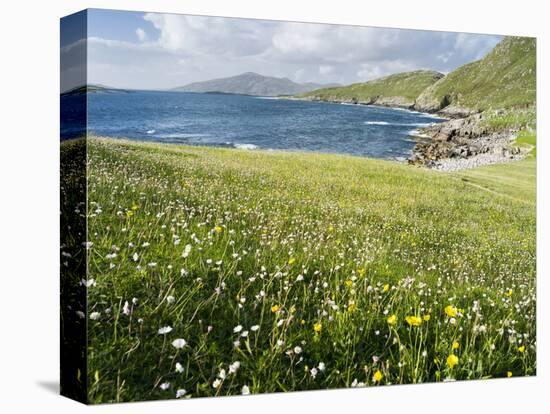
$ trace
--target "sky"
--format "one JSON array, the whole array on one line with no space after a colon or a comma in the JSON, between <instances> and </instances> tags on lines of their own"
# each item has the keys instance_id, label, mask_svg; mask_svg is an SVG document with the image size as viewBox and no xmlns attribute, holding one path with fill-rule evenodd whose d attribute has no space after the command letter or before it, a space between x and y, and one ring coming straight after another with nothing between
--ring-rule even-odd
<instances>
[{"instance_id":1,"label":"sky","mask_svg":"<svg viewBox=\"0 0 550 414\"><path fill-rule=\"evenodd\" d=\"M193 82L236 75L246 72L256 72L267 76L286 77L296 82L334 83L347 84L366 81L394 73L420 69L429 69L447 73L461 65L481 58L501 40L502 36L368 27L198 16L89 9L87 17L87 43L74 35L79 32L62 21L61 54L62 68L67 69L81 60L87 44L87 83L101 84L113 87L137 89L165 89L184 85ZM71 79L61 84L63 91L78 81Z\"/></svg>"}]
</instances>

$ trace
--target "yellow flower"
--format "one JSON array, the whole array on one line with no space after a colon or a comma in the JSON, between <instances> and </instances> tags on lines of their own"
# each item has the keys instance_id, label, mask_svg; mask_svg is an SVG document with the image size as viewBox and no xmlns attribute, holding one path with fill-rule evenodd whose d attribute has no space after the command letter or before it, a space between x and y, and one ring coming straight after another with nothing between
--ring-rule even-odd
<instances>
[{"instance_id":1,"label":"yellow flower","mask_svg":"<svg viewBox=\"0 0 550 414\"><path fill-rule=\"evenodd\" d=\"M289 311L291 314L296 312L296 307L293 305L292 305L289 310Z\"/></svg>"},{"instance_id":2,"label":"yellow flower","mask_svg":"<svg viewBox=\"0 0 550 414\"><path fill-rule=\"evenodd\" d=\"M215 226L214 229L215 232L219 234L220 233L222 232L222 227L219 226Z\"/></svg>"},{"instance_id":3,"label":"yellow flower","mask_svg":"<svg viewBox=\"0 0 550 414\"><path fill-rule=\"evenodd\" d=\"M271 307L271 311L274 313L278 312L280 310L280 306L276 304Z\"/></svg>"},{"instance_id":4,"label":"yellow flower","mask_svg":"<svg viewBox=\"0 0 550 414\"><path fill-rule=\"evenodd\" d=\"M518 346L518 350L520 353L524 353L525 351L525 346L523 345L519 347Z\"/></svg>"},{"instance_id":5,"label":"yellow flower","mask_svg":"<svg viewBox=\"0 0 550 414\"><path fill-rule=\"evenodd\" d=\"M451 305L449 305L445 307L445 313L446 313L448 317L455 317L457 314L457 308Z\"/></svg>"},{"instance_id":6,"label":"yellow flower","mask_svg":"<svg viewBox=\"0 0 550 414\"><path fill-rule=\"evenodd\" d=\"M380 382L382 380L383 376L383 375L380 370L377 370L373 375L372 379L374 383L375 382Z\"/></svg>"},{"instance_id":7,"label":"yellow flower","mask_svg":"<svg viewBox=\"0 0 550 414\"><path fill-rule=\"evenodd\" d=\"M296 259L293 257L292 257L288 260L288 264L291 265L294 263Z\"/></svg>"},{"instance_id":8,"label":"yellow flower","mask_svg":"<svg viewBox=\"0 0 550 414\"><path fill-rule=\"evenodd\" d=\"M429 321L431 316L428 314L427 314L423 316L423 320L427 322L428 321Z\"/></svg>"},{"instance_id":9,"label":"yellow flower","mask_svg":"<svg viewBox=\"0 0 550 414\"><path fill-rule=\"evenodd\" d=\"M383 287L383 292L385 292L383 293L388 292L389 288L390 290L390 286L389 284L385 284Z\"/></svg>"},{"instance_id":10,"label":"yellow flower","mask_svg":"<svg viewBox=\"0 0 550 414\"><path fill-rule=\"evenodd\" d=\"M134 214L134 212L129 210L130 211L126 211L126 215L128 219L129 218L133 216Z\"/></svg>"},{"instance_id":11,"label":"yellow flower","mask_svg":"<svg viewBox=\"0 0 550 414\"><path fill-rule=\"evenodd\" d=\"M365 272L365 268L361 268L363 267L357 269L357 271L359 276L362 277L364 276L366 271Z\"/></svg>"},{"instance_id":12,"label":"yellow flower","mask_svg":"<svg viewBox=\"0 0 550 414\"><path fill-rule=\"evenodd\" d=\"M507 372L507 377L509 378L513 376L513 373L510 371Z\"/></svg>"},{"instance_id":13,"label":"yellow flower","mask_svg":"<svg viewBox=\"0 0 550 414\"><path fill-rule=\"evenodd\" d=\"M347 308L348 312L350 312L350 313L354 311L355 311L356 307L356 304L354 303L350 303Z\"/></svg>"},{"instance_id":14,"label":"yellow flower","mask_svg":"<svg viewBox=\"0 0 550 414\"><path fill-rule=\"evenodd\" d=\"M458 364L459 360L459 359L456 355L452 354L450 354L447 358L447 364L451 369L455 368L453 367Z\"/></svg>"},{"instance_id":15,"label":"yellow flower","mask_svg":"<svg viewBox=\"0 0 550 414\"><path fill-rule=\"evenodd\" d=\"M353 285L353 281L350 279L349 279L345 281L345 285L348 287L354 286Z\"/></svg>"},{"instance_id":16,"label":"yellow flower","mask_svg":"<svg viewBox=\"0 0 550 414\"><path fill-rule=\"evenodd\" d=\"M395 325L397 322L397 316L394 314L387 318L387 323L390 325Z\"/></svg>"},{"instance_id":17,"label":"yellow flower","mask_svg":"<svg viewBox=\"0 0 550 414\"><path fill-rule=\"evenodd\" d=\"M334 230L334 228L331 224L328 228L329 233L330 232L333 232Z\"/></svg>"},{"instance_id":18,"label":"yellow flower","mask_svg":"<svg viewBox=\"0 0 550 414\"><path fill-rule=\"evenodd\" d=\"M454 350L459 348L460 346L459 342L455 341L454 341L452 345L452 349Z\"/></svg>"},{"instance_id":19,"label":"yellow flower","mask_svg":"<svg viewBox=\"0 0 550 414\"><path fill-rule=\"evenodd\" d=\"M131 209L135 211L136 210L140 207L134 203L131 208Z\"/></svg>"},{"instance_id":20,"label":"yellow flower","mask_svg":"<svg viewBox=\"0 0 550 414\"><path fill-rule=\"evenodd\" d=\"M313 327L314 331L317 333L321 332L322 326L322 324L320 323L315 323Z\"/></svg>"},{"instance_id":21,"label":"yellow flower","mask_svg":"<svg viewBox=\"0 0 550 414\"><path fill-rule=\"evenodd\" d=\"M422 322L422 320L420 317L416 316L407 316L405 319L409 326L420 326Z\"/></svg>"},{"instance_id":22,"label":"yellow flower","mask_svg":"<svg viewBox=\"0 0 550 414\"><path fill-rule=\"evenodd\" d=\"M511 289L509 289L506 294L508 297L511 297L513 293L513 290Z\"/></svg>"}]
</instances>

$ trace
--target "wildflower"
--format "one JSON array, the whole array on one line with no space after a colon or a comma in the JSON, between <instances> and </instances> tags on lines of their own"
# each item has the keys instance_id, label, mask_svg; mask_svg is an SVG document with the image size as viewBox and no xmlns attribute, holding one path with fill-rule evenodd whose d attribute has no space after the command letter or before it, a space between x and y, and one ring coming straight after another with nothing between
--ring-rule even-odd
<instances>
[{"instance_id":1,"label":"wildflower","mask_svg":"<svg viewBox=\"0 0 550 414\"><path fill-rule=\"evenodd\" d=\"M452 349L455 350L459 348L460 346L459 342L455 341L454 341L452 345Z\"/></svg>"},{"instance_id":2,"label":"wildflower","mask_svg":"<svg viewBox=\"0 0 550 414\"><path fill-rule=\"evenodd\" d=\"M350 279L349 279L345 281L345 285L348 287L354 286L353 285L353 281Z\"/></svg>"},{"instance_id":3,"label":"wildflower","mask_svg":"<svg viewBox=\"0 0 550 414\"><path fill-rule=\"evenodd\" d=\"M291 265L294 263L295 263L296 259L294 257L290 257L289 261L288 259L288 264Z\"/></svg>"},{"instance_id":4,"label":"wildflower","mask_svg":"<svg viewBox=\"0 0 550 414\"><path fill-rule=\"evenodd\" d=\"M445 307L445 313L451 318L456 317L456 316L458 312L457 308L451 305L449 305Z\"/></svg>"},{"instance_id":5,"label":"wildflower","mask_svg":"<svg viewBox=\"0 0 550 414\"><path fill-rule=\"evenodd\" d=\"M222 227L218 226L215 226L214 229L214 231L218 234L222 232Z\"/></svg>"},{"instance_id":6,"label":"wildflower","mask_svg":"<svg viewBox=\"0 0 550 414\"><path fill-rule=\"evenodd\" d=\"M405 319L409 326L414 327L420 326L422 322L422 320L420 317L416 316L407 316Z\"/></svg>"},{"instance_id":7,"label":"wildflower","mask_svg":"<svg viewBox=\"0 0 550 414\"><path fill-rule=\"evenodd\" d=\"M159 328L158 333L158 334L165 335L169 333L173 330L173 328L169 326L167 326Z\"/></svg>"},{"instance_id":8,"label":"wildflower","mask_svg":"<svg viewBox=\"0 0 550 414\"><path fill-rule=\"evenodd\" d=\"M356 310L356 304L354 303L350 303L347 308L348 312L352 313L353 312Z\"/></svg>"},{"instance_id":9,"label":"wildflower","mask_svg":"<svg viewBox=\"0 0 550 414\"><path fill-rule=\"evenodd\" d=\"M299 346L295 346L294 349L293 348L295 354L300 354L302 352L302 348Z\"/></svg>"},{"instance_id":10,"label":"wildflower","mask_svg":"<svg viewBox=\"0 0 550 414\"><path fill-rule=\"evenodd\" d=\"M389 291L390 287L390 285L389 284L385 284L383 287L383 292L385 293Z\"/></svg>"},{"instance_id":11,"label":"wildflower","mask_svg":"<svg viewBox=\"0 0 550 414\"><path fill-rule=\"evenodd\" d=\"M248 395L250 394L250 390L248 386L247 385L243 385L242 389L241 390L241 394L244 395Z\"/></svg>"},{"instance_id":12,"label":"wildflower","mask_svg":"<svg viewBox=\"0 0 550 414\"><path fill-rule=\"evenodd\" d=\"M525 352L525 346L523 345L519 347L518 348L518 352L523 353Z\"/></svg>"},{"instance_id":13,"label":"wildflower","mask_svg":"<svg viewBox=\"0 0 550 414\"><path fill-rule=\"evenodd\" d=\"M390 325L395 325L397 322L397 316L394 314L387 318L387 323Z\"/></svg>"},{"instance_id":14,"label":"wildflower","mask_svg":"<svg viewBox=\"0 0 550 414\"><path fill-rule=\"evenodd\" d=\"M317 376L318 372L317 368L313 367L314 368L310 369L310 374L313 379Z\"/></svg>"},{"instance_id":15,"label":"wildflower","mask_svg":"<svg viewBox=\"0 0 550 414\"><path fill-rule=\"evenodd\" d=\"M166 300L168 304L173 304L175 301L175 297L171 295L167 297Z\"/></svg>"},{"instance_id":16,"label":"wildflower","mask_svg":"<svg viewBox=\"0 0 550 414\"><path fill-rule=\"evenodd\" d=\"M238 361L236 361L230 365L229 368L229 372L233 374L235 374L240 367L240 362Z\"/></svg>"},{"instance_id":17,"label":"wildflower","mask_svg":"<svg viewBox=\"0 0 550 414\"><path fill-rule=\"evenodd\" d=\"M372 379L374 383L375 382L380 382L382 380L383 376L383 375L380 370L377 370L373 375Z\"/></svg>"},{"instance_id":18,"label":"wildflower","mask_svg":"<svg viewBox=\"0 0 550 414\"><path fill-rule=\"evenodd\" d=\"M176 372L181 373L185 372L184 371L184 367L180 364L182 363L177 362L175 368Z\"/></svg>"},{"instance_id":19,"label":"wildflower","mask_svg":"<svg viewBox=\"0 0 550 414\"><path fill-rule=\"evenodd\" d=\"M172 346L177 349L181 349L187 344L186 340L182 338L177 338L179 339L175 339L172 343Z\"/></svg>"},{"instance_id":20,"label":"wildflower","mask_svg":"<svg viewBox=\"0 0 550 414\"><path fill-rule=\"evenodd\" d=\"M280 310L280 306L276 304L271 307L271 311L274 313L278 312Z\"/></svg>"},{"instance_id":21,"label":"wildflower","mask_svg":"<svg viewBox=\"0 0 550 414\"><path fill-rule=\"evenodd\" d=\"M456 355L452 354L450 354L447 358L446 362L449 367L449 368L453 369L455 365L457 365L459 361L459 359Z\"/></svg>"},{"instance_id":22,"label":"wildflower","mask_svg":"<svg viewBox=\"0 0 550 414\"><path fill-rule=\"evenodd\" d=\"M318 333L321 332L322 326L322 324L320 323L315 323L313 327L314 331L314 332Z\"/></svg>"},{"instance_id":23,"label":"wildflower","mask_svg":"<svg viewBox=\"0 0 550 414\"><path fill-rule=\"evenodd\" d=\"M428 314L427 314L423 316L423 320L427 322L428 321L430 320L431 316Z\"/></svg>"},{"instance_id":24,"label":"wildflower","mask_svg":"<svg viewBox=\"0 0 550 414\"><path fill-rule=\"evenodd\" d=\"M130 309L129 302L127 301L125 301L125 303L123 307L123 314L126 315L130 315L131 310Z\"/></svg>"},{"instance_id":25,"label":"wildflower","mask_svg":"<svg viewBox=\"0 0 550 414\"><path fill-rule=\"evenodd\" d=\"M212 387L216 389L220 387L222 382L219 378L218 378L214 380L212 384Z\"/></svg>"},{"instance_id":26,"label":"wildflower","mask_svg":"<svg viewBox=\"0 0 550 414\"><path fill-rule=\"evenodd\" d=\"M319 371L324 372L326 368L326 366L324 362L319 362L318 367Z\"/></svg>"},{"instance_id":27,"label":"wildflower","mask_svg":"<svg viewBox=\"0 0 550 414\"><path fill-rule=\"evenodd\" d=\"M137 305L138 303L138 298L134 297L133 296L132 301L133 305Z\"/></svg>"},{"instance_id":28,"label":"wildflower","mask_svg":"<svg viewBox=\"0 0 550 414\"><path fill-rule=\"evenodd\" d=\"M259 325L255 325L251 327L250 330L254 332L258 330L260 326Z\"/></svg>"},{"instance_id":29,"label":"wildflower","mask_svg":"<svg viewBox=\"0 0 550 414\"><path fill-rule=\"evenodd\" d=\"M184 389L178 389L176 392L176 398L178 399L186 395L187 391Z\"/></svg>"},{"instance_id":30,"label":"wildflower","mask_svg":"<svg viewBox=\"0 0 550 414\"><path fill-rule=\"evenodd\" d=\"M98 312L92 312L90 315L90 319L93 320L97 320L99 319L101 314Z\"/></svg>"},{"instance_id":31,"label":"wildflower","mask_svg":"<svg viewBox=\"0 0 550 414\"><path fill-rule=\"evenodd\" d=\"M139 258L139 255L136 253L134 253L132 257L135 262L137 262Z\"/></svg>"},{"instance_id":32,"label":"wildflower","mask_svg":"<svg viewBox=\"0 0 550 414\"><path fill-rule=\"evenodd\" d=\"M513 291L514 290L510 289L506 292L506 296L511 297L513 293Z\"/></svg>"},{"instance_id":33,"label":"wildflower","mask_svg":"<svg viewBox=\"0 0 550 414\"><path fill-rule=\"evenodd\" d=\"M507 377L509 378L513 376L513 373L510 371L507 372Z\"/></svg>"},{"instance_id":34,"label":"wildflower","mask_svg":"<svg viewBox=\"0 0 550 414\"><path fill-rule=\"evenodd\" d=\"M243 328L242 325L238 325L234 327L233 330L234 333L238 333L242 331Z\"/></svg>"},{"instance_id":35,"label":"wildflower","mask_svg":"<svg viewBox=\"0 0 550 414\"><path fill-rule=\"evenodd\" d=\"M160 384L160 386L159 386L162 390L166 390L170 387L170 383L169 382L165 382L165 383Z\"/></svg>"},{"instance_id":36,"label":"wildflower","mask_svg":"<svg viewBox=\"0 0 550 414\"><path fill-rule=\"evenodd\" d=\"M192 248L191 244L187 244L184 248L182 255L183 258L187 258L189 255L192 249Z\"/></svg>"}]
</instances>

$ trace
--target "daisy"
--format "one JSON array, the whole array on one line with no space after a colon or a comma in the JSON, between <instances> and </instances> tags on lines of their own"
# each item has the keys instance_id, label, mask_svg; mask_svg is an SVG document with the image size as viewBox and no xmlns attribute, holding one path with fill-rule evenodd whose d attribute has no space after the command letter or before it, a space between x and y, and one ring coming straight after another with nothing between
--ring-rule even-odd
<instances>
[{"instance_id":1,"label":"daisy","mask_svg":"<svg viewBox=\"0 0 550 414\"><path fill-rule=\"evenodd\" d=\"M176 398L178 399L186 395L187 391L184 389L178 389L176 392Z\"/></svg>"},{"instance_id":2,"label":"daisy","mask_svg":"<svg viewBox=\"0 0 550 414\"><path fill-rule=\"evenodd\" d=\"M167 326L159 328L158 333L158 334L165 335L169 333L173 330L173 328L169 326Z\"/></svg>"},{"instance_id":3,"label":"daisy","mask_svg":"<svg viewBox=\"0 0 550 414\"><path fill-rule=\"evenodd\" d=\"M177 338L179 339L175 339L172 343L172 346L177 349L181 349L187 344L186 340L182 338ZM171 331L171 328L170 329Z\"/></svg>"}]
</instances>

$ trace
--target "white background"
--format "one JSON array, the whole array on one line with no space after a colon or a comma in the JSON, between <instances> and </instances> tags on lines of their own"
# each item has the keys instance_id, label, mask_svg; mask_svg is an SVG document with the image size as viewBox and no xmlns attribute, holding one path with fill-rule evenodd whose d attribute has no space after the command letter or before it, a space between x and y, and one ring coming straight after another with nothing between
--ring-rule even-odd
<instances>
[{"instance_id":1,"label":"white background","mask_svg":"<svg viewBox=\"0 0 550 414\"><path fill-rule=\"evenodd\" d=\"M545 405L550 387L548 325L550 320L548 270L548 243L543 235L548 235L548 221L542 213L548 210L548 176L550 156L545 142L549 122L541 115L548 114L550 39L548 16L544 1L480 1L342 0L326 2L306 0L249 1L241 0L107 0L99 1L64 0L42 1L15 0L3 3L0 18L0 115L0 411L6 413L43 411L61 413L100 412L130 413L198 411L279 413L290 412L362 412L391 413L399 410L405 413L518 413L549 412ZM59 198L58 179L59 157L58 107L59 103L59 17L87 7L91 7L319 22L455 31L538 36L538 341L538 376L534 378L513 378L509 380L474 381L450 384L415 385L346 390L113 405L87 408L57 395L58 371L58 294Z\"/></svg>"}]
</instances>

